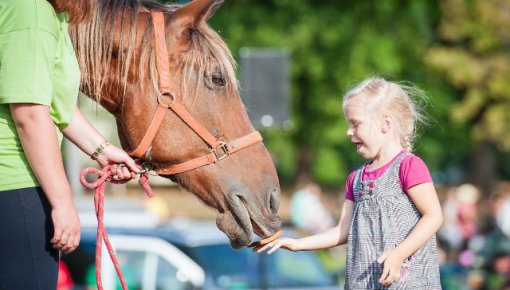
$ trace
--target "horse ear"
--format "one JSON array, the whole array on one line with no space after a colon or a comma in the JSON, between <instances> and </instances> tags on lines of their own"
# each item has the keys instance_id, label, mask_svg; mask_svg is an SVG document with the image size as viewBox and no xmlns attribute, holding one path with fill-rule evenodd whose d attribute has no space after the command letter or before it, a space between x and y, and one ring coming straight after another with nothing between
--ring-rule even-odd
<instances>
[{"instance_id":1,"label":"horse ear","mask_svg":"<svg viewBox=\"0 0 510 290\"><path fill-rule=\"evenodd\" d=\"M172 25L176 30L173 31L183 31L187 29L193 28L197 26L201 23L207 21L214 13L223 4L223 0L195 0L187 4L176 10L172 18Z\"/></svg>"}]
</instances>

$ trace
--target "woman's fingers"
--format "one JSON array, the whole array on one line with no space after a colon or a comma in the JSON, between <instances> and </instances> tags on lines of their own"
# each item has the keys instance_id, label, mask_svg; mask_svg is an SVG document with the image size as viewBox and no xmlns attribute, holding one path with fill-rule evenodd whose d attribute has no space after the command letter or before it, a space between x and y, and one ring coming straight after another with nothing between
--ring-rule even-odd
<instances>
[{"instance_id":1,"label":"woman's fingers","mask_svg":"<svg viewBox=\"0 0 510 290\"><path fill-rule=\"evenodd\" d=\"M130 172L131 172L136 175L136 174L140 172L140 168L139 167L133 159L128 156L126 161L125 163Z\"/></svg>"},{"instance_id":2,"label":"woman's fingers","mask_svg":"<svg viewBox=\"0 0 510 290\"><path fill-rule=\"evenodd\" d=\"M67 243L63 246L61 250L65 253L67 254L72 252L73 251L78 247L80 238L80 233L76 234L72 237L68 238Z\"/></svg>"},{"instance_id":3,"label":"woman's fingers","mask_svg":"<svg viewBox=\"0 0 510 290\"><path fill-rule=\"evenodd\" d=\"M73 204L66 205L62 205L59 207L52 209L52 220L54 228L54 233L53 237L50 241L53 247L66 253L68 253L76 248L79 242L80 232L80 225L79 218Z\"/></svg>"},{"instance_id":4,"label":"woman's fingers","mask_svg":"<svg viewBox=\"0 0 510 290\"><path fill-rule=\"evenodd\" d=\"M135 177L137 173L132 171L124 164L114 164L111 169L113 173L113 179L116 180L120 180L131 179Z\"/></svg>"}]
</instances>

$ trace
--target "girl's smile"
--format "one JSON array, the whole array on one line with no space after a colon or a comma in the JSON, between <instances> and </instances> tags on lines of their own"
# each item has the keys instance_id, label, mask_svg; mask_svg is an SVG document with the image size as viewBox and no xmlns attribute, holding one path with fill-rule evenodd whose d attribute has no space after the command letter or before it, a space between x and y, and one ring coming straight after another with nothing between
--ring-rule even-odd
<instances>
[{"instance_id":1,"label":"girl's smile","mask_svg":"<svg viewBox=\"0 0 510 290\"><path fill-rule=\"evenodd\" d=\"M369 118L368 118L363 106L354 100L350 100L345 109L345 115L349 125L347 132L347 134L353 144L354 143L356 145L357 153L363 157L367 159L373 158L373 154L371 154L370 149L376 145L377 136L377 130L374 130L373 121Z\"/></svg>"}]
</instances>

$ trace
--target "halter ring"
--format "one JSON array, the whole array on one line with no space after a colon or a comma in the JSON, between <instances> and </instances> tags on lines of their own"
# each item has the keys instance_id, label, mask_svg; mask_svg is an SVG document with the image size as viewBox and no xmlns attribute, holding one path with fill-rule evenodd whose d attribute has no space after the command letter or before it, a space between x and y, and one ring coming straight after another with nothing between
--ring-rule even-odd
<instances>
[{"instance_id":1,"label":"halter ring","mask_svg":"<svg viewBox=\"0 0 510 290\"><path fill-rule=\"evenodd\" d=\"M168 106L170 106L171 103L175 101L176 97L174 92L170 91L168 92L160 92L157 97L158 103L162 103Z\"/></svg>"}]
</instances>

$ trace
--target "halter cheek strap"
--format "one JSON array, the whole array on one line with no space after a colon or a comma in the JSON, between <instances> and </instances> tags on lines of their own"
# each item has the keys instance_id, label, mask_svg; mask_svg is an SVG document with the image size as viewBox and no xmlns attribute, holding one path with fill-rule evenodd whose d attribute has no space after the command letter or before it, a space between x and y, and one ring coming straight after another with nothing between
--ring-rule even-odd
<instances>
[{"instance_id":1,"label":"halter cheek strap","mask_svg":"<svg viewBox=\"0 0 510 290\"><path fill-rule=\"evenodd\" d=\"M179 164L172 164L165 167L157 168L154 172L164 175L172 175L195 169L210 164L215 163L225 158L231 154L262 141L262 137L259 132L255 131L248 134L240 138L230 141L225 141L219 140L210 133L204 126L194 119L192 115L185 108L176 98L171 89L171 85L169 73L168 51L166 45L164 23L164 14L160 11L151 11L154 32L156 56L156 65L158 73L158 81L160 92L158 96L158 106L154 115L144 136L137 147L130 154L131 156L141 158L146 155L157 133L168 110L172 111L206 143L207 143L210 149L210 153Z\"/></svg>"}]
</instances>

